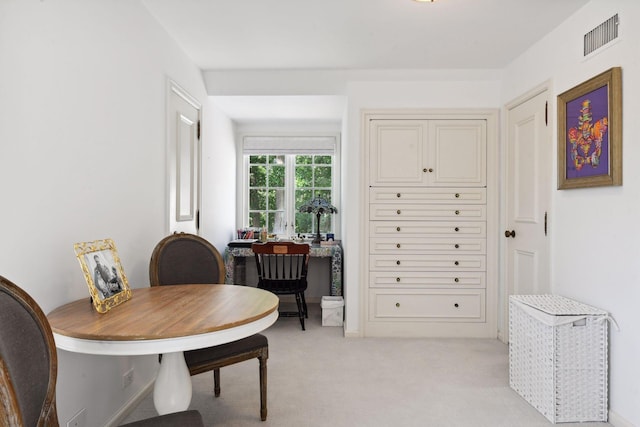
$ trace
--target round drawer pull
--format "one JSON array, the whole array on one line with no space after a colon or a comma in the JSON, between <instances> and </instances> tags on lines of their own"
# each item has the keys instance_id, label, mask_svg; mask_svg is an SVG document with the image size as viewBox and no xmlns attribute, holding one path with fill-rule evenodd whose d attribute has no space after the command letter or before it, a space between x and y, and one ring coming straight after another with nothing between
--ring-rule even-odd
<instances>
[{"instance_id":1,"label":"round drawer pull","mask_svg":"<svg viewBox=\"0 0 640 427\"><path fill-rule=\"evenodd\" d=\"M454 246L457 250L459 248L459 244L455 244Z\"/></svg>"},{"instance_id":2,"label":"round drawer pull","mask_svg":"<svg viewBox=\"0 0 640 427\"><path fill-rule=\"evenodd\" d=\"M397 198L400 198L401 197L401 193L397 193Z\"/></svg>"},{"instance_id":3,"label":"round drawer pull","mask_svg":"<svg viewBox=\"0 0 640 427\"><path fill-rule=\"evenodd\" d=\"M397 277L396 280L396 282L400 282L401 281L400 277Z\"/></svg>"},{"instance_id":4,"label":"round drawer pull","mask_svg":"<svg viewBox=\"0 0 640 427\"><path fill-rule=\"evenodd\" d=\"M455 212L455 215L459 215L460 213L459 209L458 211L457 209Z\"/></svg>"},{"instance_id":5,"label":"round drawer pull","mask_svg":"<svg viewBox=\"0 0 640 427\"><path fill-rule=\"evenodd\" d=\"M454 307L457 308L459 307L459 304L458 303L454 303Z\"/></svg>"},{"instance_id":6,"label":"round drawer pull","mask_svg":"<svg viewBox=\"0 0 640 427\"><path fill-rule=\"evenodd\" d=\"M402 264L401 263L400 260L397 260L396 263L398 265Z\"/></svg>"},{"instance_id":7,"label":"round drawer pull","mask_svg":"<svg viewBox=\"0 0 640 427\"><path fill-rule=\"evenodd\" d=\"M397 214L400 215L401 214L401 210L397 210Z\"/></svg>"},{"instance_id":8,"label":"round drawer pull","mask_svg":"<svg viewBox=\"0 0 640 427\"><path fill-rule=\"evenodd\" d=\"M459 261L455 261L454 263L457 267L459 265Z\"/></svg>"},{"instance_id":9,"label":"round drawer pull","mask_svg":"<svg viewBox=\"0 0 640 427\"><path fill-rule=\"evenodd\" d=\"M459 227L455 227L454 230L455 232L459 232L460 231Z\"/></svg>"},{"instance_id":10,"label":"round drawer pull","mask_svg":"<svg viewBox=\"0 0 640 427\"><path fill-rule=\"evenodd\" d=\"M400 307L400 303L396 303L395 305L398 309Z\"/></svg>"},{"instance_id":11,"label":"round drawer pull","mask_svg":"<svg viewBox=\"0 0 640 427\"><path fill-rule=\"evenodd\" d=\"M400 229L402 228L398 227L395 229L399 232L402 230Z\"/></svg>"},{"instance_id":12,"label":"round drawer pull","mask_svg":"<svg viewBox=\"0 0 640 427\"><path fill-rule=\"evenodd\" d=\"M427 172L427 168L423 168L423 172L427 173L425 172Z\"/></svg>"},{"instance_id":13,"label":"round drawer pull","mask_svg":"<svg viewBox=\"0 0 640 427\"><path fill-rule=\"evenodd\" d=\"M429 168L428 171L431 173L434 171L433 168Z\"/></svg>"},{"instance_id":14,"label":"round drawer pull","mask_svg":"<svg viewBox=\"0 0 640 427\"><path fill-rule=\"evenodd\" d=\"M399 244L396 245L399 250L401 248L401 244L397 243Z\"/></svg>"},{"instance_id":15,"label":"round drawer pull","mask_svg":"<svg viewBox=\"0 0 640 427\"><path fill-rule=\"evenodd\" d=\"M455 277L457 278L454 278L454 280L457 284L459 282L459 278Z\"/></svg>"},{"instance_id":16,"label":"round drawer pull","mask_svg":"<svg viewBox=\"0 0 640 427\"><path fill-rule=\"evenodd\" d=\"M460 196L460 194L459 193L455 193L455 198L459 198Z\"/></svg>"}]
</instances>

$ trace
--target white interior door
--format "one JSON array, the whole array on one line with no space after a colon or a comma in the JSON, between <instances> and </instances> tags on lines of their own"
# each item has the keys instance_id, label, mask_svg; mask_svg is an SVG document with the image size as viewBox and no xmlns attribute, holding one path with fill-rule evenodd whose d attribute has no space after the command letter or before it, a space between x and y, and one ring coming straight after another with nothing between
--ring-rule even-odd
<instances>
[{"instance_id":1,"label":"white interior door","mask_svg":"<svg viewBox=\"0 0 640 427\"><path fill-rule=\"evenodd\" d=\"M544 91L508 108L507 115L508 136L506 143L506 217L504 235L506 263L504 263L506 284L505 313L507 313L508 296L512 294L531 294L548 293L550 289L549 264L548 212L549 208L552 152L550 126L546 123L548 91Z\"/></svg>"},{"instance_id":2,"label":"white interior door","mask_svg":"<svg viewBox=\"0 0 640 427\"><path fill-rule=\"evenodd\" d=\"M200 120L201 108L198 102L175 83L170 80L169 84L168 117L168 164L169 196L169 232L185 232L197 234L199 226L200 186L199 178L200 162Z\"/></svg>"}]
</instances>

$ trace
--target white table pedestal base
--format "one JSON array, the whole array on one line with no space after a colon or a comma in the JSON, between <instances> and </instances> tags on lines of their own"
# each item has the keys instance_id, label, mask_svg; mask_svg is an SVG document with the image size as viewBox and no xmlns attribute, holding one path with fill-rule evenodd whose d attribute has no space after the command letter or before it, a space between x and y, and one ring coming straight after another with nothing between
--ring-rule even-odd
<instances>
[{"instance_id":1,"label":"white table pedestal base","mask_svg":"<svg viewBox=\"0 0 640 427\"><path fill-rule=\"evenodd\" d=\"M154 387L154 405L159 415L187 410L190 404L192 393L192 385L190 375L184 357L183 352L176 352L163 354L159 370Z\"/></svg>"}]
</instances>

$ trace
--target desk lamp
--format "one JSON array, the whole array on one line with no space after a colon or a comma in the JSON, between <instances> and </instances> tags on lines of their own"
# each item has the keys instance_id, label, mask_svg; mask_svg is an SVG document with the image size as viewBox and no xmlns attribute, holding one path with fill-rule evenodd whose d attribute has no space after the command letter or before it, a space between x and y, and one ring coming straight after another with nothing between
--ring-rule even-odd
<instances>
[{"instance_id":1,"label":"desk lamp","mask_svg":"<svg viewBox=\"0 0 640 427\"><path fill-rule=\"evenodd\" d=\"M314 245L320 245L321 240L320 231L320 216L324 214L330 214L337 213L337 208L329 203L328 201L322 198L317 197L304 204L298 208L298 211L304 213L311 213L315 214L317 219L316 226L316 235L312 243Z\"/></svg>"}]
</instances>

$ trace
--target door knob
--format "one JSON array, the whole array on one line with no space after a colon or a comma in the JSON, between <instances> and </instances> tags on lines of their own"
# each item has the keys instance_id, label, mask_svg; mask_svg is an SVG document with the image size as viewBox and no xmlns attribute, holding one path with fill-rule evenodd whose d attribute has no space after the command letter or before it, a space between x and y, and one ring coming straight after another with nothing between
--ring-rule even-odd
<instances>
[{"instance_id":1,"label":"door knob","mask_svg":"<svg viewBox=\"0 0 640 427\"><path fill-rule=\"evenodd\" d=\"M506 238L511 237L515 238L516 234L515 230L511 230L511 231L508 230L504 233Z\"/></svg>"}]
</instances>

